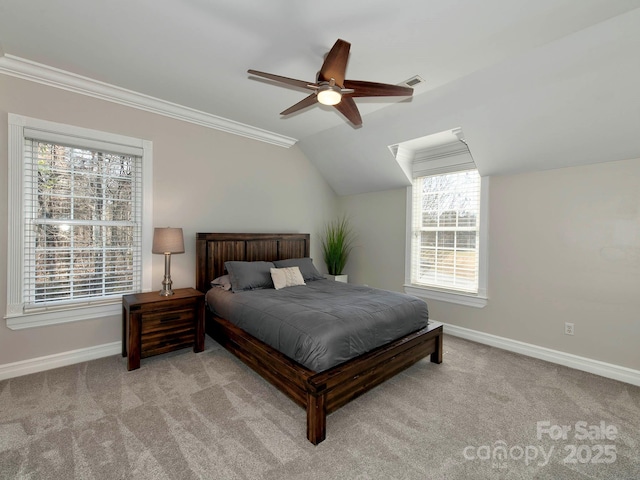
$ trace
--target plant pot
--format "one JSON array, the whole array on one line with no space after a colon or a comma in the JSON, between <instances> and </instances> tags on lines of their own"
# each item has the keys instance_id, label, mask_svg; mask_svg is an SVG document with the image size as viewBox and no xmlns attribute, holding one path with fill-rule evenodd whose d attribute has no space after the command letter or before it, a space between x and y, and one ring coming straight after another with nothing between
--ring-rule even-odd
<instances>
[{"instance_id":1,"label":"plant pot","mask_svg":"<svg viewBox=\"0 0 640 480\"><path fill-rule=\"evenodd\" d=\"M334 275L325 274L324 277L331 280L346 283L348 283L348 274Z\"/></svg>"}]
</instances>

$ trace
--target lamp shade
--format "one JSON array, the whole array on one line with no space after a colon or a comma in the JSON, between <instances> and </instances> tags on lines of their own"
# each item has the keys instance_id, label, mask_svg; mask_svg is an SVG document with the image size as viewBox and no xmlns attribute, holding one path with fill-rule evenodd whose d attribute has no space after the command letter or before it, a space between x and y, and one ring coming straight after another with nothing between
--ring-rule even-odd
<instances>
[{"instance_id":1,"label":"lamp shade","mask_svg":"<svg viewBox=\"0 0 640 480\"><path fill-rule=\"evenodd\" d=\"M155 228L153 240L152 253L157 254L164 254L169 253L173 254L178 253L184 253L184 241L182 228L173 228L167 227L165 228Z\"/></svg>"}]
</instances>

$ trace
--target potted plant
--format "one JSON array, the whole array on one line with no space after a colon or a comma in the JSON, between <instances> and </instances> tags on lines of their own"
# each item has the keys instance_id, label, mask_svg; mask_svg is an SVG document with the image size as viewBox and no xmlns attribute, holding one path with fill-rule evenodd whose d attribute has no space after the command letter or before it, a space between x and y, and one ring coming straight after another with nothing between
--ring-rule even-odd
<instances>
[{"instance_id":1,"label":"potted plant","mask_svg":"<svg viewBox=\"0 0 640 480\"><path fill-rule=\"evenodd\" d=\"M348 282L348 276L342 273L347 261L353 246L354 235L347 218L344 216L327 223L322 233L322 237L321 241L322 245L323 258L327 267L328 273L326 277L337 281Z\"/></svg>"}]
</instances>

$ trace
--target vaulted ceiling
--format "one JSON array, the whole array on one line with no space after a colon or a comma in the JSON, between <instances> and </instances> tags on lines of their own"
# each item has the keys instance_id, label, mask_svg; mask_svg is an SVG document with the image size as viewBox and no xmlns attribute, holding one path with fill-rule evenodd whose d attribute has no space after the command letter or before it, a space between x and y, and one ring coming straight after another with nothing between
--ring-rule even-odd
<instances>
[{"instance_id":1,"label":"vaulted ceiling","mask_svg":"<svg viewBox=\"0 0 640 480\"><path fill-rule=\"evenodd\" d=\"M286 0L190 0L89 2L85 0L0 0L0 44L6 60L23 60L50 67L297 140L299 146L340 195L406 186L408 179L387 146L442 131L460 127L482 175L494 175L640 157L640 0L407 0L400 2L373 0L311 2ZM356 99L363 117L363 127L355 128L331 107L317 105L284 118L278 113L308 95L302 90L252 78L246 72L250 68L313 82L325 54L339 37L352 43L346 78L398 84L418 74L425 80L410 99L386 98Z\"/></svg>"}]
</instances>

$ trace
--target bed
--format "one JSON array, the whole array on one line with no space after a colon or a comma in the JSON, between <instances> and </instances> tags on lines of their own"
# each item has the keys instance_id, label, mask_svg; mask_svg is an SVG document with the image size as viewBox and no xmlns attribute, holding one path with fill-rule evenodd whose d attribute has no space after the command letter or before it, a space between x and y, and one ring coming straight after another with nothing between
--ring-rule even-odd
<instances>
[{"instance_id":1,"label":"bed","mask_svg":"<svg viewBox=\"0 0 640 480\"><path fill-rule=\"evenodd\" d=\"M429 356L432 363L442 363L442 325L432 321L426 326L325 370L318 371L308 368L220 316L207 309L205 327L207 334L307 411L307 439L316 445L326 439L326 419L327 415L423 358ZM206 294L211 288L211 281L225 274L225 261L254 262L265 261L269 262L310 257L310 234L266 234L198 233L196 243L196 288Z\"/></svg>"}]
</instances>

